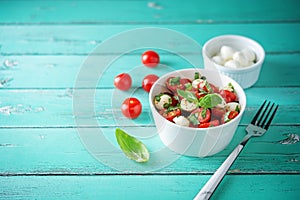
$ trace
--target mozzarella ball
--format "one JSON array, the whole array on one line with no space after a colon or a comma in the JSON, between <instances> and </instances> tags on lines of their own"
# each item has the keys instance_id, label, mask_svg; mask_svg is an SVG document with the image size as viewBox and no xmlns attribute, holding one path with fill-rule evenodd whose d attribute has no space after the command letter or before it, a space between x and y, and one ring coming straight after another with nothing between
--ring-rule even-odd
<instances>
[{"instance_id":1,"label":"mozzarella ball","mask_svg":"<svg viewBox=\"0 0 300 200\"><path fill-rule=\"evenodd\" d=\"M155 97L155 99L154 103L156 108L159 110L160 110L164 109L164 105L166 104L170 104L168 103L172 102L172 98L168 95L166 94L162 94L160 97L159 102Z\"/></svg>"},{"instance_id":2,"label":"mozzarella ball","mask_svg":"<svg viewBox=\"0 0 300 200\"><path fill-rule=\"evenodd\" d=\"M244 67L249 66L250 60L247 59L247 58L242 52L238 51L239 52L235 52L233 55L233 60L238 61L241 65L242 66Z\"/></svg>"},{"instance_id":3,"label":"mozzarella ball","mask_svg":"<svg viewBox=\"0 0 300 200\"><path fill-rule=\"evenodd\" d=\"M236 51L236 50L229 46L222 46L220 50L220 55L225 61L228 60L232 59L233 55Z\"/></svg>"},{"instance_id":4,"label":"mozzarella ball","mask_svg":"<svg viewBox=\"0 0 300 200\"><path fill-rule=\"evenodd\" d=\"M231 60L227 61L224 65L225 67L234 68L238 68L242 67L240 63L238 61L234 60Z\"/></svg>"},{"instance_id":5,"label":"mozzarella ball","mask_svg":"<svg viewBox=\"0 0 300 200\"><path fill-rule=\"evenodd\" d=\"M220 55L215 55L217 56L212 57L212 61L217 64L222 65L224 65L225 61L224 60Z\"/></svg>"},{"instance_id":6,"label":"mozzarella ball","mask_svg":"<svg viewBox=\"0 0 300 200\"><path fill-rule=\"evenodd\" d=\"M182 116L177 116L173 118L173 120L175 123L175 124L188 127L190 123L188 119L186 117Z\"/></svg>"},{"instance_id":7,"label":"mozzarella ball","mask_svg":"<svg viewBox=\"0 0 300 200\"><path fill-rule=\"evenodd\" d=\"M225 106L225 110L228 111L236 111L241 109L241 105L239 103L233 102L229 102L231 103L227 103Z\"/></svg>"},{"instance_id":8,"label":"mozzarella ball","mask_svg":"<svg viewBox=\"0 0 300 200\"><path fill-rule=\"evenodd\" d=\"M241 51L243 53L247 60L254 62L256 58L256 56L254 52L255 51L250 50L252 49L246 48Z\"/></svg>"},{"instance_id":9,"label":"mozzarella ball","mask_svg":"<svg viewBox=\"0 0 300 200\"><path fill-rule=\"evenodd\" d=\"M189 102L188 100L184 98L185 99L182 99L180 103L180 108L181 106L182 110L189 112L190 112L196 109L197 108L197 104L193 102Z\"/></svg>"},{"instance_id":10,"label":"mozzarella ball","mask_svg":"<svg viewBox=\"0 0 300 200\"><path fill-rule=\"evenodd\" d=\"M193 79L192 86L193 88L198 89L199 87L199 85L202 81L202 79L195 79L194 81Z\"/></svg>"}]
</instances>

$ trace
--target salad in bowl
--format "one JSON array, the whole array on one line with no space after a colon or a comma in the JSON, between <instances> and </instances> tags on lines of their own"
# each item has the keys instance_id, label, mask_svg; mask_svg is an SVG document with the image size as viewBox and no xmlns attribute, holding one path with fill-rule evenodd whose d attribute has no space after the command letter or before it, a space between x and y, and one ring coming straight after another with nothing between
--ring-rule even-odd
<instances>
[{"instance_id":1,"label":"salad in bowl","mask_svg":"<svg viewBox=\"0 0 300 200\"><path fill-rule=\"evenodd\" d=\"M228 83L225 87L220 88L213 84L204 76L197 71L192 79L178 76L171 76L166 79L165 86L169 91L163 91L153 97L153 103L160 114L169 121L182 126L198 128L205 128L217 126L227 123L239 115L241 108L236 92L232 83Z\"/></svg>"},{"instance_id":2,"label":"salad in bowl","mask_svg":"<svg viewBox=\"0 0 300 200\"><path fill-rule=\"evenodd\" d=\"M190 68L171 72L159 78L152 87L149 94L149 99L150 107L159 137L168 148L177 153L190 156L202 157L214 155L224 149L230 142L235 132L246 107L246 96L241 86L235 81L229 77L212 70Z\"/></svg>"}]
</instances>

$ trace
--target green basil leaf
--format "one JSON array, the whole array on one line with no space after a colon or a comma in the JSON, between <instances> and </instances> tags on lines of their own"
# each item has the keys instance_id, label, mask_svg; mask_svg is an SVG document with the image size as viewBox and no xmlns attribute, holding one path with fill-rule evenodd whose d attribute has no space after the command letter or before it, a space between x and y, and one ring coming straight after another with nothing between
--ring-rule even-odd
<instances>
[{"instance_id":1,"label":"green basil leaf","mask_svg":"<svg viewBox=\"0 0 300 200\"><path fill-rule=\"evenodd\" d=\"M204 109L201 111L201 115L203 119L206 118L207 110L208 109Z\"/></svg>"},{"instance_id":2,"label":"green basil leaf","mask_svg":"<svg viewBox=\"0 0 300 200\"><path fill-rule=\"evenodd\" d=\"M192 90L192 84L190 83L186 83L185 86L186 90L190 90L188 91Z\"/></svg>"},{"instance_id":3,"label":"green basil leaf","mask_svg":"<svg viewBox=\"0 0 300 200\"><path fill-rule=\"evenodd\" d=\"M188 117L188 118L190 122L194 125L196 125L200 124L200 123L197 116L194 114Z\"/></svg>"},{"instance_id":4,"label":"green basil leaf","mask_svg":"<svg viewBox=\"0 0 300 200\"><path fill-rule=\"evenodd\" d=\"M195 72L194 76L194 80L201 78L200 77L200 73L199 72Z\"/></svg>"},{"instance_id":5,"label":"green basil leaf","mask_svg":"<svg viewBox=\"0 0 300 200\"><path fill-rule=\"evenodd\" d=\"M147 162L149 159L150 155L148 150L144 144L140 141L134 137L129 135L121 129L117 128L115 132L115 133L117 140L118 143L121 149L128 158L137 162Z\"/></svg>"},{"instance_id":6,"label":"green basil leaf","mask_svg":"<svg viewBox=\"0 0 300 200\"><path fill-rule=\"evenodd\" d=\"M219 95L215 94L208 94L206 95L202 98L201 98L199 102L199 106L205 108L212 108L218 105L218 104L222 103L222 99Z\"/></svg>"},{"instance_id":7,"label":"green basil leaf","mask_svg":"<svg viewBox=\"0 0 300 200\"><path fill-rule=\"evenodd\" d=\"M196 96L191 92L178 89L177 90L178 95L186 99L190 102L198 102L198 100Z\"/></svg>"},{"instance_id":8,"label":"green basil leaf","mask_svg":"<svg viewBox=\"0 0 300 200\"><path fill-rule=\"evenodd\" d=\"M171 84L169 85L179 85L180 83L180 77L173 77L175 78L171 78L169 83Z\"/></svg>"}]
</instances>

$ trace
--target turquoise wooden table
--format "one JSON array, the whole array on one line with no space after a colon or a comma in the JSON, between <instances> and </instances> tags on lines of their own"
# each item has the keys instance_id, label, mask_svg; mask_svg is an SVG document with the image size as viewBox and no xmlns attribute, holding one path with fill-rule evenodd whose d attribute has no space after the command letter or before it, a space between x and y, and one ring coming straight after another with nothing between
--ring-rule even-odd
<instances>
[{"instance_id":1,"label":"turquoise wooden table","mask_svg":"<svg viewBox=\"0 0 300 200\"><path fill-rule=\"evenodd\" d=\"M8 1L0 1L0 199L192 199L243 137L245 133L245 128L264 98L279 103L279 110L267 134L262 137L252 139L236 161L211 199L300 199L300 145L299 141L300 91L300 14L298 1L219 1L146 1L36 1L32 0L20 1ZM164 148L156 133L155 126L149 110L148 95L140 88L140 81L145 72L137 70L141 67L140 56L143 49L134 49L116 58L100 76L96 86L87 84L87 87L77 88L78 75L87 59L95 49L110 39L127 31L149 27L169 29L180 33L202 45L212 37L225 34L236 34L250 37L262 44L266 52L266 58L258 82L252 87L245 90L247 97L247 107L233 139L226 149L213 156L204 158L194 158L163 152ZM117 126L144 141L150 151L150 159L148 163L138 164L126 158L117 145L114 133ZM129 120L122 116L118 106L120 99L116 98L120 94L124 96L134 94L142 101L143 111L140 117L135 120ZM196 52L176 52L160 51L162 63L174 69L188 68L189 62L177 55L183 53L192 54ZM116 75L123 72L134 74L133 91L121 93L114 88L113 80ZM103 139L114 147L103 149L101 141L94 141L93 146L87 145L81 131L91 134L100 130L103 134ZM82 106L93 104L94 115L74 114L74 101L80 101ZM94 94L93 103L87 98L74 99L75 90ZM184 50L188 49L187 44L170 37L170 44ZM103 61L117 52L108 50L99 55ZM160 68L147 70L160 75L166 72ZM93 65L84 80L88 80L95 69ZM119 45L129 45L134 43L129 40ZM89 124L90 120L97 120L97 125ZM202 64L202 55L195 54ZM78 124L76 119L83 119ZM101 150L93 152L93 148Z\"/></svg>"}]
</instances>

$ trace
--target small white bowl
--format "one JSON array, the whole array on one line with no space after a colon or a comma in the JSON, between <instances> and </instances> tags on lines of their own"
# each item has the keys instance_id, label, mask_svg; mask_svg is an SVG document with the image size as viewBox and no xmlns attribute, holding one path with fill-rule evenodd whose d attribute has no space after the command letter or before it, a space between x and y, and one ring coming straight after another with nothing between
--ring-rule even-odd
<instances>
[{"instance_id":1,"label":"small white bowl","mask_svg":"<svg viewBox=\"0 0 300 200\"><path fill-rule=\"evenodd\" d=\"M224 75L209 70L201 69L196 69L187 69L175 71L167 74L159 78L152 87L149 94L149 100L150 106L157 130L161 140L168 148L177 153L184 155L198 157L204 157L213 155L224 149L230 142L234 134L246 107L246 96L241 86L234 80ZM204 128L196 128L180 126L167 120L159 114L154 105L153 100L155 96L162 92L168 91L165 85L167 78L173 76L178 76L193 79L196 71L207 78L209 82L221 88L231 82L236 91L239 102L241 105L241 110L238 116L231 121L225 124L214 127Z\"/></svg>"},{"instance_id":2,"label":"small white bowl","mask_svg":"<svg viewBox=\"0 0 300 200\"><path fill-rule=\"evenodd\" d=\"M218 36L211 39L205 43L202 49L202 52L204 60L204 65L205 69L216 70L225 75L229 76L240 84L244 89L250 87L256 83L259 77L262 65L264 61L265 56L265 52L262 46L255 41L249 38L243 36L235 35L221 35L223 36ZM225 45L229 46L239 51L245 48L249 48L254 52L256 56L256 60L254 64L247 67L239 68L231 68L220 65L213 62L211 58L220 52L220 48Z\"/></svg>"}]
</instances>

